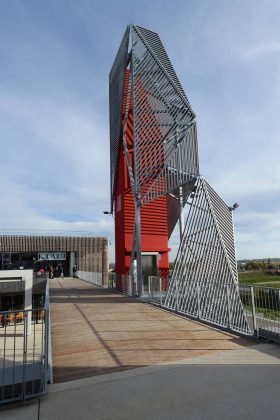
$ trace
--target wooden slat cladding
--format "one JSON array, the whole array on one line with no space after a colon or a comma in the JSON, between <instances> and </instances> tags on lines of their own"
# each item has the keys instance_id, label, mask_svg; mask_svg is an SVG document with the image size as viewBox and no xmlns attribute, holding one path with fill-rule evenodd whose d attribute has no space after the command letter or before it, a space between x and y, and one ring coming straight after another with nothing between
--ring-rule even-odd
<instances>
[{"instance_id":1,"label":"wooden slat cladding","mask_svg":"<svg viewBox=\"0 0 280 420\"><path fill-rule=\"evenodd\" d=\"M75 252L77 260L77 267L79 271L97 272L101 272L107 275L108 271L108 239L104 237L82 237L60 236L44 236L0 235L0 253L11 252Z\"/></svg>"}]
</instances>

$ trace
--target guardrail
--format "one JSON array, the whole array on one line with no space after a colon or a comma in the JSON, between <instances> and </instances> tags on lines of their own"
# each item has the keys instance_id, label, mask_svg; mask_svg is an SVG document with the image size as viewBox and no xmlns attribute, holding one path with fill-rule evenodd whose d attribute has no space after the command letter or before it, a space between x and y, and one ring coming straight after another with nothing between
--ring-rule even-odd
<instances>
[{"instance_id":1,"label":"guardrail","mask_svg":"<svg viewBox=\"0 0 280 420\"><path fill-rule=\"evenodd\" d=\"M269 339L280 342L280 289L276 289L264 287L237 285L228 285L217 283L190 282L190 286L187 294L181 297L180 290L174 290L173 299L173 305L168 305L166 298L169 285L169 278L149 277L148 301L176 312L185 314L197 319L238 332L258 337ZM240 309L244 313L245 323L240 316ZM212 300L204 298L208 294L212 295ZM236 290L238 293L238 300L236 297Z\"/></svg>"},{"instance_id":2,"label":"guardrail","mask_svg":"<svg viewBox=\"0 0 280 420\"><path fill-rule=\"evenodd\" d=\"M133 276L131 275L125 275L113 273L109 273L108 284L108 288L110 289L114 289L128 296L133 296L137 295L137 286Z\"/></svg>"},{"instance_id":3,"label":"guardrail","mask_svg":"<svg viewBox=\"0 0 280 420\"><path fill-rule=\"evenodd\" d=\"M48 279L46 285L45 307L28 310L22 310L4 311L0 312L0 404L18 400L22 402L30 398L43 394L47 391L47 384L50 379L49 374L49 309L48 286Z\"/></svg>"},{"instance_id":4,"label":"guardrail","mask_svg":"<svg viewBox=\"0 0 280 420\"><path fill-rule=\"evenodd\" d=\"M256 336L280 342L280 289L267 287L240 285L240 295L244 308L245 313L253 331Z\"/></svg>"},{"instance_id":5,"label":"guardrail","mask_svg":"<svg viewBox=\"0 0 280 420\"><path fill-rule=\"evenodd\" d=\"M141 299L171 310L232 331L252 336L259 338L263 338L280 342L280 289L275 289L266 287L250 286L235 284L226 284L215 282L199 282L193 281L189 282L189 286L185 291L183 296L181 291L175 287L172 294L172 304L170 304L170 293L168 296L168 291L170 283L170 277L160 277L150 276L148 279L148 290L143 292ZM136 283L132 275L120 275L113 273L109 274L108 288L114 289L128 296L133 296L137 295Z\"/></svg>"},{"instance_id":6,"label":"guardrail","mask_svg":"<svg viewBox=\"0 0 280 420\"><path fill-rule=\"evenodd\" d=\"M101 272L90 272L80 271L76 271L75 276L82 280L87 282L93 284L103 287L104 285L103 276L105 275Z\"/></svg>"}]
</instances>

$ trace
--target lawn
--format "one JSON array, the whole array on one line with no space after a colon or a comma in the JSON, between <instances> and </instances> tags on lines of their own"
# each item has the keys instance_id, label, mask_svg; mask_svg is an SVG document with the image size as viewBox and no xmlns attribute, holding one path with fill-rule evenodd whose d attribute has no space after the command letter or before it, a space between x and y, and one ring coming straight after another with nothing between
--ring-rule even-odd
<instances>
[{"instance_id":1,"label":"lawn","mask_svg":"<svg viewBox=\"0 0 280 420\"><path fill-rule=\"evenodd\" d=\"M261 286L277 288L280 288L280 276L274 275L271 274L264 271L253 271L251 272L245 272L247 273L242 272L238 273L239 281L240 284L254 285Z\"/></svg>"}]
</instances>

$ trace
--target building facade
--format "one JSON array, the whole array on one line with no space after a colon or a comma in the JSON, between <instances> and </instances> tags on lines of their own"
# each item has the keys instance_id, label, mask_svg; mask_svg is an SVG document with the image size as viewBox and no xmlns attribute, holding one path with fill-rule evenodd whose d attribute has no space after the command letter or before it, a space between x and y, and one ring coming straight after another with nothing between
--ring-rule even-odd
<instances>
[{"instance_id":1,"label":"building facade","mask_svg":"<svg viewBox=\"0 0 280 420\"><path fill-rule=\"evenodd\" d=\"M56 268L63 272L63 276L76 276L89 281L97 277L99 283L105 285L107 281L109 263L108 258L108 238L100 237L64 236L0 235L0 270L31 269L38 271L41 269L48 270L52 266L56 276Z\"/></svg>"}]
</instances>

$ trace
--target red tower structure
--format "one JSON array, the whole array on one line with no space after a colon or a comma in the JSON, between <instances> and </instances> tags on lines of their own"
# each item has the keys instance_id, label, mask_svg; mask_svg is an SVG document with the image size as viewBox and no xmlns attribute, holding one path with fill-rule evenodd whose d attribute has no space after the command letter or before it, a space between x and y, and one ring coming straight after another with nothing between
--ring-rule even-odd
<instances>
[{"instance_id":1,"label":"red tower structure","mask_svg":"<svg viewBox=\"0 0 280 420\"><path fill-rule=\"evenodd\" d=\"M183 193L187 196L192 189L198 172L198 167L195 116L160 40L157 34L138 26L132 25L127 27L109 75L110 97L110 138L111 180L111 212L115 217L115 239L116 257L115 272L122 275L130 274L135 276L137 295L141 294L150 274L165 277L169 274L168 240L179 218L184 202Z\"/></svg>"},{"instance_id":2,"label":"red tower structure","mask_svg":"<svg viewBox=\"0 0 280 420\"><path fill-rule=\"evenodd\" d=\"M124 35L110 73L110 124L111 168L111 213L115 213L116 245L116 273L120 274L128 293L135 292L141 297L148 276L157 275L164 276L168 275L168 240L178 220L180 224L180 243L172 276L162 284L162 278L149 281L149 297L154 301L159 295L159 303L164 307L203 319L247 334L250 330L239 293L234 242L232 212L238 205L228 206L199 173L199 167L195 115L158 35L151 31L136 25L130 25ZM183 231L182 209L186 203L188 208L186 224ZM136 284L136 289L131 290L132 283L131 278Z\"/></svg>"}]
</instances>

